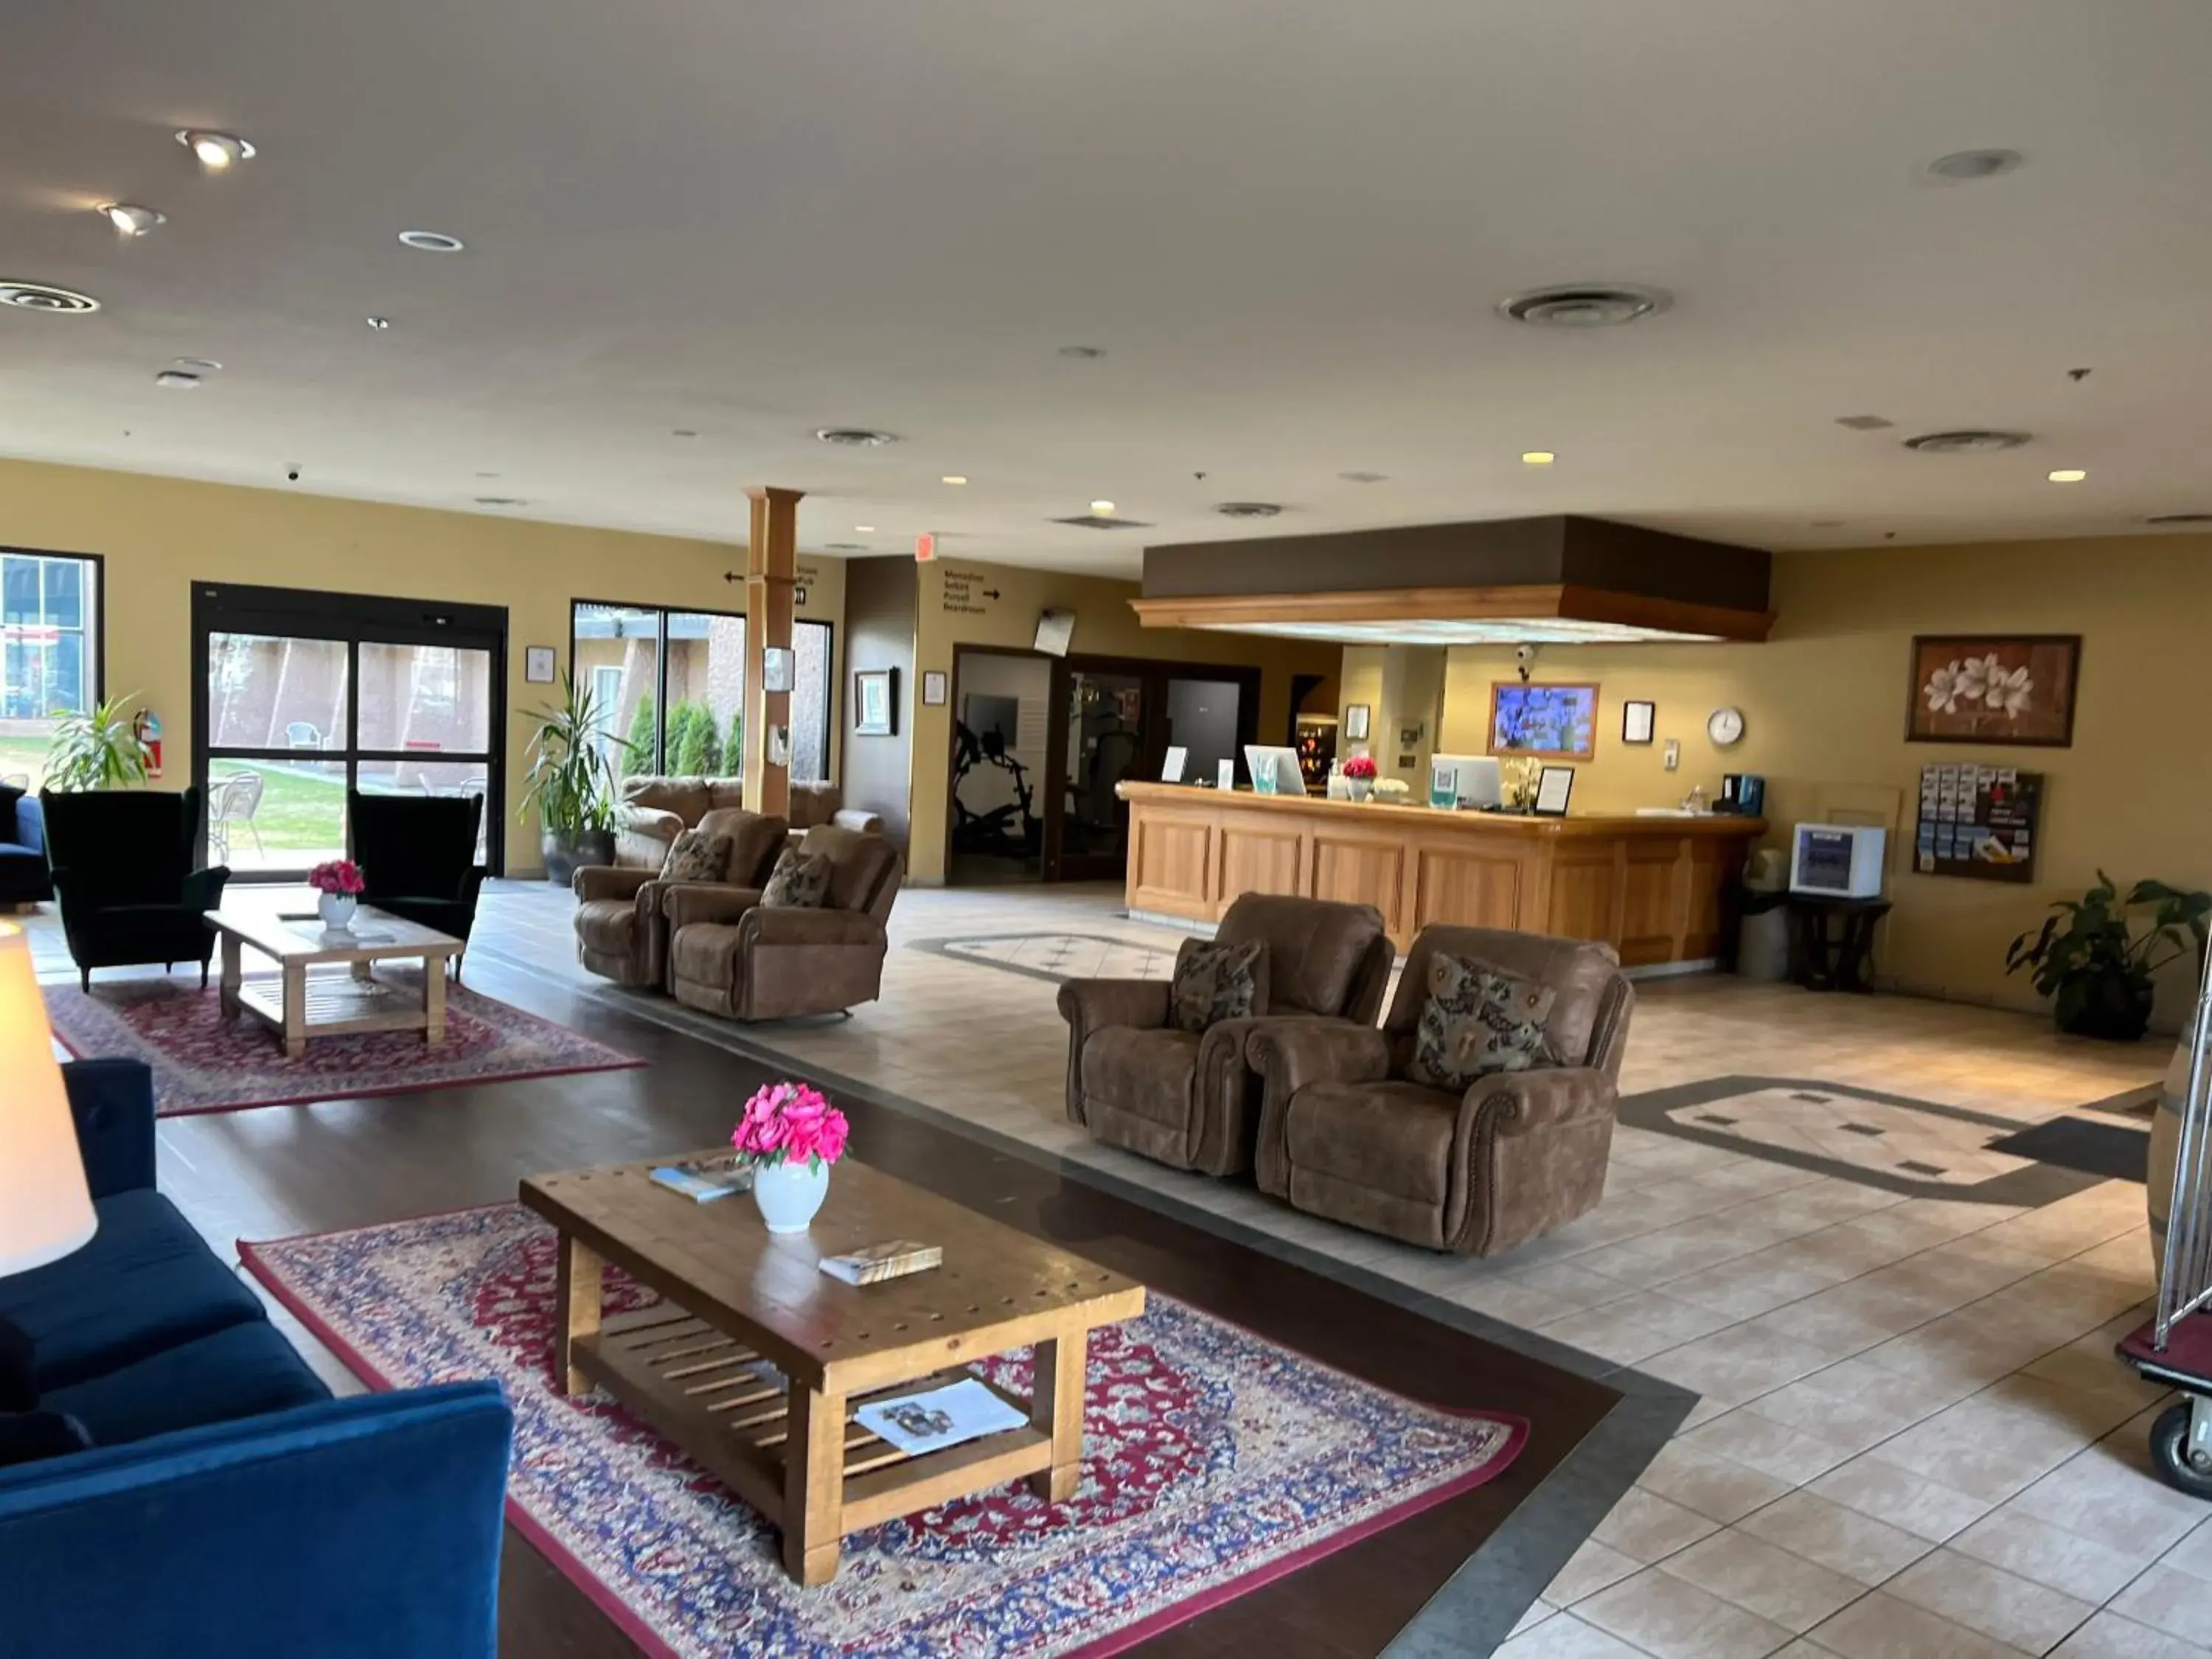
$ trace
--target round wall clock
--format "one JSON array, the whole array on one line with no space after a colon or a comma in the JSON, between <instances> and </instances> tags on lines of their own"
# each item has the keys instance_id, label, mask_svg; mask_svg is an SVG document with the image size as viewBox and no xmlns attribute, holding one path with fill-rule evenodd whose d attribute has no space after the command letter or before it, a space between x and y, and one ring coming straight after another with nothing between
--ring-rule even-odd
<instances>
[{"instance_id":1,"label":"round wall clock","mask_svg":"<svg viewBox=\"0 0 2212 1659\"><path fill-rule=\"evenodd\" d=\"M1714 710L1709 717L1707 726L1709 737L1715 744L1723 747L1732 746L1741 738L1745 727L1744 717L1740 708L1732 706L1723 706Z\"/></svg>"}]
</instances>

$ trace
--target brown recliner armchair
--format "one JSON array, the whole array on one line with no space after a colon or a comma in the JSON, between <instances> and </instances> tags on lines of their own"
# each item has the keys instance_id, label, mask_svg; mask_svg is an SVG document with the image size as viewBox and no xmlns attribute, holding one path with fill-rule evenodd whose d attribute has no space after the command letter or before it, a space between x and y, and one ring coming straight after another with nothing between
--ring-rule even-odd
<instances>
[{"instance_id":1,"label":"brown recliner armchair","mask_svg":"<svg viewBox=\"0 0 2212 1659\"><path fill-rule=\"evenodd\" d=\"M1419 1245L1471 1255L1498 1255L1595 1208L1602 1195L1618 1092L1618 1076L1635 995L1611 945L1507 931L1442 926L1424 929L1412 945L1389 1017L1379 1031L1336 1025L1274 1025L1255 1033L1249 1048L1265 1080L1255 1170L1258 1186L1297 1208ZM1430 958L1439 951L1470 959L1555 991L1544 1032L1559 1066L1491 1073L1460 1096L1411 1081L1407 1074L1428 991Z\"/></svg>"},{"instance_id":2,"label":"brown recliner armchair","mask_svg":"<svg viewBox=\"0 0 2212 1659\"><path fill-rule=\"evenodd\" d=\"M661 901L670 884L660 880L659 866L647 869L616 866L582 866L574 872L571 885L580 902L573 919L579 959L588 970L624 986L666 988L667 924ZM729 834L733 842L723 883L757 899L787 837L787 820L732 808L720 808L704 813L696 826L709 834Z\"/></svg>"},{"instance_id":3,"label":"brown recliner armchair","mask_svg":"<svg viewBox=\"0 0 2212 1659\"><path fill-rule=\"evenodd\" d=\"M678 1001L720 1016L750 1021L843 1012L879 996L888 919L902 878L902 859L888 837L832 824L809 829L799 846L803 853L829 856L832 871L827 896L820 908L765 906L757 890L677 884L665 889L661 901L669 931L669 988Z\"/></svg>"},{"instance_id":4,"label":"brown recliner armchair","mask_svg":"<svg viewBox=\"0 0 2212 1659\"><path fill-rule=\"evenodd\" d=\"M1095 1139L1177 1168L1224 1176L1250 1169L1259 1110L1258 1079L1246 1060L1247 1041L1257 1030L1282 1022L1370 1029L1381 1006L1395 954L1379 912L1372 907L1284 896L1246 894L1234 902L1218 926L1216 941L1234 945L1259 939L1267 945L1267 1003L1262 1017L1221 1020L1200 1033L1183 1031L1170 1024L1170 984L1164 981L1100 979L1066 982L1057 1003L1071 1030L1066 1106L1071 1121L1085 1126Z\"/></svg>"}]
</instances>

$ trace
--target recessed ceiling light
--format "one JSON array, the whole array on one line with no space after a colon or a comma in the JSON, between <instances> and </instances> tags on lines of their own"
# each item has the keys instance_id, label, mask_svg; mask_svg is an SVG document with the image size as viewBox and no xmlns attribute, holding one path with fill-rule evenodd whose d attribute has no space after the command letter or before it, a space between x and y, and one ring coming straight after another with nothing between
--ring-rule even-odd
<instances>
[{"instance_id":1,"label":"recessed ceiling light","mask_svg":"<svg viewBox=\"0 0 2212 1659\"><path fill-rule=\"evenodd\" d=\"M179 357L173 360L173 367L179 369L197 374L214 373L221 371L223 366L220 362L198 357Z\"/></svg>"},{"instance_id":2,"label":"recessed ceiling light","mask_svg":"<svg viewBox=\"0 0 2212 1659\"><path fill-rule=\"evenodd\" d=\"M111 222L118 233L133 237L144 235L166 221L166 216L158 210L138 204L118 203L100 204L97 210Z\"/></svg>"},{"instance_id":3,"label":"recessed ceiling light","mask_svg":"<svg viewBox=\"0 0 2212 1659\"><path fill-rule=\"evenodd\" d=\"M2075 468L2052 470L2046 474L2048 480L2055 483L2074 483L2084 481L2087 476L2086 470Z\"/></svg>"},{"instance_id":4,"label":"recessed ceiling light","mask_svg":"<svg viewBox=\"0 0 2212 1659\"><path fill-rule=\"evenodd\" d=\"M187 129L174 134L178 142L190 150L204 169L212 172L223 172L240 161L252 158L257 152L252 143L234 135L215 131Z\"/></svg>"},{"instance_id":5,"label":"recessed ceiling light","mask_svg":"<svg viewBox=\"0 0 2212 1659\"><path fill-rule=\"evenodd\" d=\"M856 525L854 526L855 533L865 534L871 534L875 533L876 528L873 525Z\"/></svg>"},{"instance_id":6,"label":"recessed ceiling light","mask_svg":"<svg viewBox=\"0 0 2212 1659\"><path fill-rule=\"evenodd\" d=\"M166 370L156 374L154 383L160 388L185 390L198 389L202 384L202 378L196 374L175 370Z\"/></svg>"},{"instance_id":7,"label":"recessed ceiling light","mask_svg":"<svg viewBox=\"0 0 2212 1659\"><path fill-rule=\"evenodd\" d=\"M884 447L898 441L894 434L879 429L833 427L817 429L815 435L818 441L838 447Z\"/></svg>"},{"instance_id":8,"label":"recessed ceiling light","mask_svg":"<svg viewBox=\"0 0 2212 1659\"><path fill-rule=\"evenodd\" d=\"M1105 354L1103 349L1085 345L1066 345L1059 349L1058 355L1064 358L1086 361L1102 358Z\"/></svg>"},{"instance_id":9,"label":"recessed ceiling light","mask_svg":"<svg viewBox=\"0 0 2212 1659\"><path fill-rule=\"evenodd\" d=\"M449 253L463 251L465 244L459 239L445 234L424 230L406 230L398 234L398 240L406 246L419 251Z\"/></svg>"},{"instance_id":10,"label":"recessed ceiling light","mask_svg":"<svg viewBox=\"0 0 2212 1659\"><path fill-rule=\"evenodd\" d=\"M1536 450L1522 453L1521 460L1525 465L1540 466L1553 465L1557 458L1553 452Z\"/></svg>"},{"instance_id":11,"label":"recessed ceiling light","mask_svg":"<svg viewBox=\"0 0 2212 1659\"><path fill-rule=\"evenodd\" d=\"M385 317L371 315L365 319L368 326L373 331L381 332L388 330L391 325L390 320Z\"/></svg>"},{"instance_id":12,"label":"recessed ceiling light","mask_svg":"<svg viewBox=\"0 0 2212 1659\"><path fill-rule=\"evenodd\" d=\"M943 484L957 486L968 484L969 479L966 475L948 474L943 475L940 481Z\"/></svg>"},{"instance_id":13,"label":"recessed ceiling light","mask_svg":"<svg viewBox=\"0 0 2212 1659\"><path fill-rule=\"evenodd\" d=\"M0 307L56 314L87 314L100 310L100 302L90 295L49 284L0 277Z\"/></svg>"},{"instance_id":14,"label":"recessed ceiling light","mask_svg":"<svg viewBox=\"0 0 2212 1659\"><path fill-rule=\"evenodd\" d=\"M1090 504L1090 509L1094 514L1110 515L1115 511L1115 504L1110 500L1101 499L1092 501Z\"/></svg>"},{"instance_id":15,"label":"recessed ceiling light","mask_svg":"<svg viewBox=\"0 0 2212 1659\"><path fill-rule=\"evenodd\" d=\"M2024 157L2017 151L2002 149L1967 149L1947 155L1929 163L1926 170L1930 175L1952 182L1970 182L1992 178L2013 171L2021 165Z\"/></svg>"},{"instance_id":16,"label":"recessed ceiling light","mask_svg":"<svg viewBox=\"0 0 2212 1659\"><path fill-rule=\"evenodd\" d=\"M1905 441L1903 446L1917 453L1935 454L1980 453L2014 449L2030 441L2027 433L1980 429L1960 429L1920 434Z\"/></svg>"},{"instance_id":17,"label":"recessed ceiling light","mask_svg":"<svg viewBox=\"0 0 2212 1659\"><path fill-rule=\"evenodd\" d=\"M1501 303L1498 309L1508 319L1535 326L1580 329L1621 325L1659 313L1671 306L1671 295L1656 288L1633 284L1585 283L1555 285L1516 295Z\"/></svg>"}]
</instances>

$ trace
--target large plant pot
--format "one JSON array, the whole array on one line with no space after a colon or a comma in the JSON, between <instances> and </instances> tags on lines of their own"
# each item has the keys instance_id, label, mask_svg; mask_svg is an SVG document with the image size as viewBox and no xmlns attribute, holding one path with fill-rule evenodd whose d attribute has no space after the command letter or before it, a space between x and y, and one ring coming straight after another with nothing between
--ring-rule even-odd
<instances>
[{"instance_id":1,"label":"large plant pot","mask_svg":"<svg viewBox=\"0 0 2212 1659\"><path fill-rule=\"evenodd\" d=\"M2147 1031L2154 999L2154 987L2110 976L2103 976L2085 981L2078 994L2070 996L2063 991L2058 1000L2057 1025L2065 1033L2116 1042L2138 1042Z\"/></svg>"},{"instance_id":2,"label":"large plant pot","mask_svg":"<svg viewBox=\"0 0 2212 1659\"><path fill-rule=\"evenodd\" d=\"M548 830L541 834L541 850L549 882L562 886L568 885L577 867L613 865L615 859L615 836L611 831L589 830L563 832Z\"/></svg>"}]
</instances>

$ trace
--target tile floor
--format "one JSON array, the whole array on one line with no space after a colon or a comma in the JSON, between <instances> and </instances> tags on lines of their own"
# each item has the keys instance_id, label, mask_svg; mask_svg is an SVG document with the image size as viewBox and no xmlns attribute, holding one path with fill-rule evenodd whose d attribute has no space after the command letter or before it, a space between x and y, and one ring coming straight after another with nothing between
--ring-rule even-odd
<instances>
[{"instance_id":1,"label":"tile floor","mask_svg":"<svg viewBox=\"0 0 2212 1659\"><path fill-rule=\"evenodd\" d=\"M2036 1207L1904 1194L1631 1126L1618 1131L1605 1202L1589 1216L1502 1260L1479 1263L1430 1255L1294 1213L1250 1189L1162 1170L1093 1144L1063 1116L1065 1038L1043 951L913 948L916 944L1057 933L1121 942L1164 964L1177 936L1120 917L1118 890L910 890L898 902L882 1000L846 1021L748 1028L748 1040L1194 1203L1516 1326L1698 1391L1701 1403L1528 1612L1500 1659L1624 1656L1879 1659L2055 1654L2068 1659L2212 1659L2212 1508L2173 1492L2148 1472L2144 1431L2166 1395L2136 1381L2110 1352L2153 1292L2142 1186L2099 1182ZM1644 981L1628 1048L1623 1087L1642 1092L1731 1075L1809 1079L1937 1103L2023 1126L2154 1083L2165 1065L2162 1042L2124 1049L2060 1039L2032 1018L1893 997L1828 997L1716 977ZM488 896L477 945L521 967L574 978L565 894L501 883ZM671 1003L605 988L628 1008L678 1023L694 1018ZM1947 1152L1970 1142L1933 1130Z\"/></svg>"}]
</instances>

